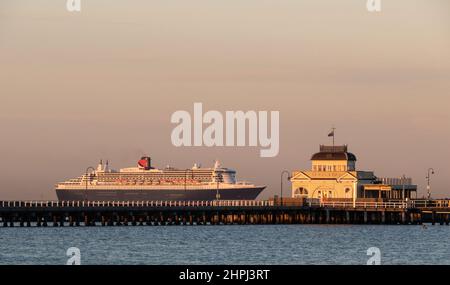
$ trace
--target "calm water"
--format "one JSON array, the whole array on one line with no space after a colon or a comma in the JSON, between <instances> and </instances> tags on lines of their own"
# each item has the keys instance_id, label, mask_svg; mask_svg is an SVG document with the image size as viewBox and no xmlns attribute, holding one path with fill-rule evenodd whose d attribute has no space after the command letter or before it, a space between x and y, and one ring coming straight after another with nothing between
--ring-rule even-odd
<instances>
[{"instance_id":1,"label":"calm water","mask_svg":"<svg viewBox=\"0 0 450 285\"><path fill-rule=\"evenodd\" d=\"M346 225L342 226L298 225L271 225L269 226L174 226L144 227L46 228L0 228L0 264L66 264L66 250L70 247L78 247L81 251L81 264L88 264L365 264L369 258L366 254L368 247L378 247L381 251L383 264L450 264L450 226L428 226L427 230L419 226L362 226Z\"/></svg>"}]
</instances>

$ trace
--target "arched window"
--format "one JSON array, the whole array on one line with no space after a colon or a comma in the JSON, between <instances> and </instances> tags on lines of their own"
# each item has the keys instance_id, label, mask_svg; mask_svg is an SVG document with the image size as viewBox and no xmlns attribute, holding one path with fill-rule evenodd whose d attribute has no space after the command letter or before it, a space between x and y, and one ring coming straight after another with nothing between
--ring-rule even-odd
<instances>
[{"instance_id":1,"label":"arched window","mask_svg":"<svg viewBox=\"0 0 450 285\"><path fill-rule=\"evenodd\" d=\"M301 187L297 188L294 192L294 198L296 198L307 197L308 195L308 190L306 188Z\"/></svg>"},{"instance_id":2,"label":"arched window","mask_svg":"<svg viewBox=\"0 0 450 285\"><path fill-rule=\"evenodd\" d=\"M351 197L351 193L352 189L348 187L346 188L345 189L345 198L350 198Z\"/></svg>"}]
</instances>

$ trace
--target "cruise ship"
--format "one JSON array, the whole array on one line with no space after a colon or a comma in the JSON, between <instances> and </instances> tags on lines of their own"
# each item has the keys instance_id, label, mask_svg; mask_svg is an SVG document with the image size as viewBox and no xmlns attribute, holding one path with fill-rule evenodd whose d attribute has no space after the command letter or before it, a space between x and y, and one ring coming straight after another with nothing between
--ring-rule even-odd
<instances>
[{"instance_id":1,"label":"cruise ship","mask_svg":"<svg viewBox=\"0 0 450 285\"><path fill-rule=\"evenodd\" d=\"M56 184L56 193L59 201L159 201L163 200L180 201L240 200L254 200L267 186L259 186L249 183L236 181L236 171L228 168L223 168L218 160L212 168L204 168L196 164L190 169L178 169L168 166L163 169L153 168L150 157L142 157L138 162L136 167L123 168L119 170L110 169L108 161L104 164L101 160L96 169L90 168L82 176Z\"/></svg>"}]
</instances>

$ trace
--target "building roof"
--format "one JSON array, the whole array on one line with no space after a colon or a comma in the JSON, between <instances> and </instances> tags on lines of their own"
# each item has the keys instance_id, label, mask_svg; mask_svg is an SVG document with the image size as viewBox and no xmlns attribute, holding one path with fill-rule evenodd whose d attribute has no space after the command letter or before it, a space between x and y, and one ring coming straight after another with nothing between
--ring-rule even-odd
<instances>
[{"instance_id":1,"label":"building roof","mask_svg":"<svg viewBox=\"0 0 450 285\"><path fill-rule=\"evenodd\" d=\"M321 145L320 148L320 152L317 153L312 156L311 160L340 160L355 161L357 160L356 156L352 153L348 152L347 147L346 145L342 146L327 146Z\"/></svg>"}]
</instances>

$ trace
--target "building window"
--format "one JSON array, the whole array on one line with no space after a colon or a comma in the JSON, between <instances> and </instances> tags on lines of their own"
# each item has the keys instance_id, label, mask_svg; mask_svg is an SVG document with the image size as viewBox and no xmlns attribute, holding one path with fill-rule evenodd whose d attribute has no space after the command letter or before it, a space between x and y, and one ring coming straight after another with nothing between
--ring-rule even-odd
<instances>
[{"instance_id":1,"label":"building window","mask_svg":"<svg viewBox=\"0 0 450 285\"><path fill-rule=\"evenodd\" d=\"M350 197L351 192L351 188L348 188L348 186L345 190L345 198L350 198L351 196Z\"/></svg>"},{"instance_id":2,"label":"building window","mask_svg":"<svg viewBox=\"0 0 450 285\"><path fill-rule=\"evenodd\" d=\"M298 198L307 197L308 195L308 190L306 188L300 187L301 188L297 188L294 192L294 198Z\"/></svg>"}]
</instances>

